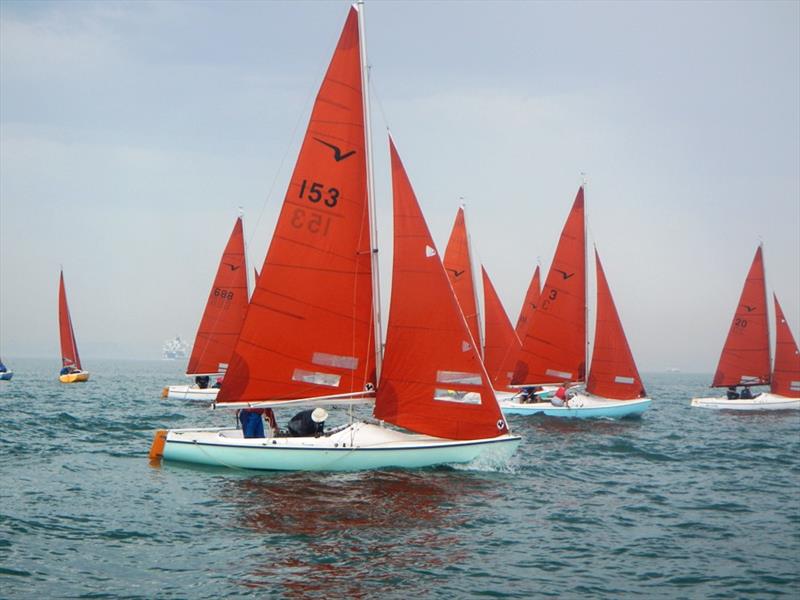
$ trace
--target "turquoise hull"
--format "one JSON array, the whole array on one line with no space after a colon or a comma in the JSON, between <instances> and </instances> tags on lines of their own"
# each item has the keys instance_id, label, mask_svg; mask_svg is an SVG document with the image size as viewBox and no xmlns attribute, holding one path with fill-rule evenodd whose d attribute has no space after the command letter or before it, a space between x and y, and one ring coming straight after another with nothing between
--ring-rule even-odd
<instances>
[{"instance_id":1,"label":"turquoise hull","mask_svg":"<svg viewBox=\"0 0 800 600\"><path fill-rule=\"evenodd\" d=\"M521 437L508 435L485 440L465 441L435 441L416 443L385 443L383 447L314 447L315 442L268 438L247 441L233 440L228 443L206 437L209 441L201 441L200 435L193 440L177 441L171 431L163 448L163 460L207 465L259 470L311 471L354 471L393 468L418 468L438 465L470 463L477 460L490 464L504 464L520 444Z\"/></svg>"},{"instance_id":2,"label":"turquoise hull","mask_svg":"<svg viewBox=\"0 0 800 600\"><path fill-rule=\"evenodd\" d=\"M12 376L13 376L13 372L11 372L7 371L7 372L0 373L0 380L4 380L6 381L11 380Z\"/></svg>"},{"instance_id":3,"label":"turquoise hull","mask_svg":"<svg viewBox=\"0 0 800 600\"><path fill-rule=\"evenodd\" d=\"M601 403L595 402L581 406L556 407L548 403L525 404L508 402L501 402L501 409L505 415L543 415L551 417L584 419L595 418L616 419L638 417L648 409L651 403L651 398L637 400Z\"/></svg>"}]
</instances>

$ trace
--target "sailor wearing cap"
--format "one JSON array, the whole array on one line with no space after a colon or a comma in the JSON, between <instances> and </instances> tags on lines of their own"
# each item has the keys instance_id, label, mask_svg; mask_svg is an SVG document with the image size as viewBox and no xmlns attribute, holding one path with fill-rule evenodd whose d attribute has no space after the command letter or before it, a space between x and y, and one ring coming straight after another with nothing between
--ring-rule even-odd
<instances>
[{"instance_id":1,"label":"sailor wearing cap","mask_svg":"<svg viewBox=\"0 0 800 600\"><path fill-rule=\"evenodd\" d=\"M298 413L288 422L287 428L290 436L295 437L304 437L317 436L322 434L324 430L324 424L328 416L327 412L324 408L318 407L319 408L305 410Z\"/></svg>"}]
</instances>

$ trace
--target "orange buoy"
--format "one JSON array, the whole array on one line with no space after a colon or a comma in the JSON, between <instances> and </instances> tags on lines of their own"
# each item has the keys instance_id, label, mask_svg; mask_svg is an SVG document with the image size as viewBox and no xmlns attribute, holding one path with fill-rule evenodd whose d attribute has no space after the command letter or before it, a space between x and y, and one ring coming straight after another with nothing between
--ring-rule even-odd
<instances>
[{"instance_id":1,"label":"orange buoy","mask_svg":"<svg viewBox=\"0 0 800 600\"><path fill-rule=\"evenodd\" d=\"M169 389L168 387L164 387L162 391L161 397L164 398L168 397Z\"/></svg>"},{"instance_id":2,"label":"orange buoy","mask_svg":"<svg viewBox=\"0 0 800 600\"><path fill-rule=\"evenodd\" d=\"M167 430L156 430L150 450L149 457L151 460L159 460L163 455L163 451L167 436Z\"/></svg>"}]
</instances>

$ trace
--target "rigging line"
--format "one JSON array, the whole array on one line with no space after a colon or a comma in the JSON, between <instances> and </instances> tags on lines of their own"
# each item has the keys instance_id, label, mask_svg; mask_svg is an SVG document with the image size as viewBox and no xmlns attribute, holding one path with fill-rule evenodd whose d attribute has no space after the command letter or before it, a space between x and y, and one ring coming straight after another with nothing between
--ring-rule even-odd
<instances>
[{"instance_id":1,"label":"rigging line","mask_svg":"<svg viewBox=\"0 0 800 600\"><path fill-rule=\"evenodd\" d=\"M388 121L375 80L371 64L368 65L369 89L371 96L373 96L378 106L382 122L387 132L391 131Z\"/></svg>"}]
</instances>

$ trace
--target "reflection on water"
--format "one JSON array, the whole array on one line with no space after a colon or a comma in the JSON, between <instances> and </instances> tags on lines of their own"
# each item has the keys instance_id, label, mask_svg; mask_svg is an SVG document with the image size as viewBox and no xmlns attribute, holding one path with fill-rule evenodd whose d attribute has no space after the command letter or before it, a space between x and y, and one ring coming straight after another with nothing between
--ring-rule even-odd
<instances>
[{"instance_id":1,"label":"reflection on water","mask_svg":"<svg viewBox=\"0 0 800 600\"><path fill-rule=\"evenodd\" d=\"M643 422L642 418L621 419L617 420L607 419L578 419L554 417L543 415L535 415L524 417L515 417L512 423L515 434L524 436L527 431L534 435L535 432L562 435L566 434L617 435L623 434L640 428Z\"/></svg>"},{"instance_id":2,"label":"reflection on water","mask_svg":"<svg viewBox=\"0 0 800 600\"><path fill-rule=\"evenodd\" d=\"M467 499L470 506L489 502L494 494L492 482L475 475L444 470L429 470L413 472L391 471L314 476L298 474L255 477L229 482L219 490L222 501L239 507L243 516L239 525L260 535L258 566L243 584L249 587L272 588L279 579L290 596L326 596L334 592L339 597L363 597L390 585L394 591L411 585L417 594L425 592L413 578L414 569L442 569L465 560L464 550L458 550L458 531L467 525L471 517L462 501Z\"/></svg>"}]
</instances>

